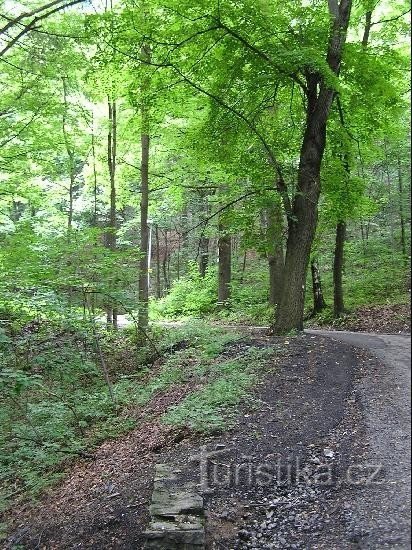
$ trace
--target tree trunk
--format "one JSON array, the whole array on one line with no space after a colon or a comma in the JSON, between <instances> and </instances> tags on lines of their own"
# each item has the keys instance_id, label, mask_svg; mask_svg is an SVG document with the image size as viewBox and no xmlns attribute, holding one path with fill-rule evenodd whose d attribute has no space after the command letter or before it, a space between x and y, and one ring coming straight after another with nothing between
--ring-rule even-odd
<instances>
[{"instance_id":1,"label":"tree trunk","mask_svg":"<svg viewBox=\"0 0 412 550\"><path fill-rule=\"evenodd\" d=\"M269 304L274 307L280 304L282 296L283 282L285 263L283 241L283 214L280 202L266 212L266 236L268 243L269 282L270 280Z\"/></svg>"},{"instance_id":2,"label":"tree trunk","mask_svg":"<svg viewBox=\"0 0 412 550\"><path fill-rule=\"evenodd\" d=\"M200 239L199 246L200 250L199 267L200 277L204 278L206 274L209 262L209 249L210 239L202 235Z\"/></svg>"},{"instance_id":3,"label":"tree trunk","mask_svg":"<svg viewBox=\"0 0 412 550\"><path fill-rule=\"evenodd\" d=\"M108 99L109 129L107 139L107 159L110 184L110 198L109 225L107 235L107 246L111 251L116 251L117 241L116 231L117 227L116 196L116 172L117 150L117 109L116 100L109 98ZM117 329L118 323L118 316L116 304L111 303L109 307L110 311L107 312L107 323Z\"/></svg>"},{"instance_id":4,"label":"tree trunk","mask_svg":"<svg viewBox=\"0 0 412 550\"><path fill-rule=\"evenodd\" d=\"M347 227L345 222L342 221L337 224L336 233L336 244L334 258L334 267L333 271L334 285L334 314L336 318L341 317L344 313L345 310L344 305L343 278L344 260L344 249L346 238Z\"/></svg>"},{"instance_id":5,"label":"tree trunk","mask_svg":"<svg viewBox=\"0 0 412 550\"><path fill-rule=\"evenodd\" d=\"M142 134L141 139L142 154L141 167L141 206L140 210L141 216L141 239L140 250L141 254L139 282L139 314L138 319L139 327L142 331L146 331L148 324L148 300L149 296L148 291L148 251L149 239L148 216L149 180L148 167L149 169L149 154L150 140L148 134Z\"/></svg>"},{"instance_id":6,"label":"tree trunk","mask_svg":"<svg viewBox=\"0 0 412 550\"><path fill-rule=\"evenodd\" d=\"M63 135L67 154L69 162L69 188L68 192L69 198L67 227L68 229L68 240L70 241L73 222L74 191L75 183L75 154L71 144L69 135L67 131L67 118L68 110L67 87L66 77L62 77L63 89L63 100L64 104L62 124Z\"/></svg>"},{"instance_id":7,"label":"tree trunk","mask_svg":"<svg viewBox=\"0 0 412 550\"><path fill-rule=\"evenodd\" d=\"M218 307L223 308L225 307L231 295L231 271L232 255L231 236L226 234L226 229L221 221L219 224L219 232L220 234L218 242Z\"/></svg>"},{"instance_id":8,"label":"tree trunk","mask_svg":"<svg viewBox=\"0 0 412 550\"><path fill-rule=\"evenodd\" d=\"M402 167L400 157L398 157L398 179L399 201L399 213L401 229L401 244L402 254L408 263L408 255L406 237L406 225L404 211L404 192L402 171Z\"/></svg>"},{"instance_id":9,"label":"tree trunk","mask_svg":"<svg viewBox=\"0 0 412 550\"><path fill-rule=\"evenodd\" d=\"M141 87L141 203L140 210L141 218L140 225L141 237L140 250L141 254L139 278L139 302L138 325L143 337L148 329L149 315L148 309L149 303L148 268L149 261L148 257L149 241L148 212L149 204L149 166L150 144L150 113L148 103L148 94L150 90L150 77L149 73L145 73ZM143 44L141 48L141 58L150 62L151 56L151 52L148 44Z\"/></svg>"},{"instance_id":10,"label":"tree trunk","mask_svg":"<svg viewBox=\"0 0 412 550\"><path fill-rule=\"evenodd\" d=\"M156 296L159 300L160 299L162 295L161 280L161 276L160 253L160 248L159 229L157 223L155 227L156 250Z\"/></svg>"},{"instance_id":11,"label":"tree trunk","mask_svg":"<svg viewBox=\"0 0 412 550\"><path fill-rule=\"evenodd\" d=\"M313 290L314 305L313 310L313 316L323 311L327 306L326 302L324 298L322 285L320 273L318 263L316 259L313 259L311 263L312 280Z\"/></svg>"},{"instance_id":12,"label":"tree trunk","mask_svg":"<svg viewBox=\"0 0 412 550\"><path fill-rule=\"evenodd\" d=\"M166 292L168 292L170 288L169 280L168 275L168 264L169 252L168 233L167 228L164 233L164 237L165 247L162 265L163 267L164 288Z\"/></svg>"},{"instance_id":13,"label":"tree trunk","mask_svg":"<svg viewBox=\"0 0 412 550\"><path fill-rule=\"evenodd\" d=\"M98 187L97 172L96 163L95 132L95 125L94 116L92 112L92 124L91 147L92 154L93 176L93 212L92 223L93 227L98 227Z\"/></svg>"},{"instance_id":14,"label":"tree trunk","mask_svg":"<svg viewBox=\"0 0 412 550\"><path fill-rule=\"evenodd\" d=\"M244 282L246 270L247 264L247 251L246 249L243 256L242 269L240 283L243 284Z\"/></svg>"},{"instance_id":15,"label":"tree trunk","mask_svg":"<svg viewBox=\"0 0 412 550\"><path fill-rule=\"evenodd\" d=\"M269 304L274 307L278 305L281 301L283 284L284 270L284 257L283 246L282 249L278 249L277 253L275 255L271 255L268 260L269 262L270 291L269 294Z\"/></svg>"},{"instance_id":16,"label":"tree trunk","mask_svg":"<svg viewBox=\"0 0 412 550\"><path fill-rule=\"evenodd\" d=\"M297 189L291 209L288 213L288 234L283 291L280 305L277 310L277 315L274 330L277 334L283 334L293 330L303 331L304 302L306 278L311 249L316 229L318 216L318 204L320 193L320 171L326 144L326 128L335 92L328 87L321 75L308 72L306 76L307 88L307 111L306 126L300 156ZM352 6L352 0L341 0L339 7L335 1L330 1L332 25L327 57L327 62L331 70L337 75L339 74Z\"/></svg>"}]
</instances>

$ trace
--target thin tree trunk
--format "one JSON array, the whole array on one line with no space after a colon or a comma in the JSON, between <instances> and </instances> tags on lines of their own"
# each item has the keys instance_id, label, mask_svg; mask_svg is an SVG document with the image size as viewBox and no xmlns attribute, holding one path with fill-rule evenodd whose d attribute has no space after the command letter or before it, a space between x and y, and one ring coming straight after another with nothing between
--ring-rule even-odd
<instances>
[{"instance_id":1,"label":"thin tree trunk","mask_svg":"<svg viewBox=\"0 0 412 550\"><path fill-rule=\"evenodd\" d=\"M283 247L277 250L275 254L270 256L268 260L269 264L270 291L269 294L269 304L274 307L278 305L281 301L283 284L284 270L284 256Z\"/></svg>"},{"instance_id":2,"label":"thin tree trunk","mask_svg":"<svg viewBox=\"0 0 412 550\"><path fill-rule=\"evenodd\" d=\"M94 115L92 112L92 129L91 144L92 154L93 176L93 222L92 220L93 227L98 227L98 201L97 197L98 193L98 184L97 177L96 160L95 137L95 130Z\"/></svg>"},{"instance_id":3,"label":"thin tree trunk","mask_svg":"<svg viewBox=\"0 0 412 550\"><path fill-rule=\"evenodd\" d=\"M210 239L202 235L200 239L199 248L200 248L199 269L200 275L203 279L206 274L209 262L209 249Z\"/></svg>"},{"instance_id":4,"label":"thin tree trunk","mask_svg":"<svg viewBox=\"0 0 412 550\"><path fill-rule=\"evenodd\" d=\"M399 201L399 213L401 229L401 245L402 253L407 263L408 254L407 250L406 235L406 225L404 211L404 192L402 171L402 167L400 157L398 157L398 179Z\"/></svg>"},{"instance_id":5,"label":"thin tree trunk","mask_svg":"<svg viewBox=\"0 0 412 550\"><path fill-rule=\"evenodd\" d=\"M70 239L73 223L74 190L75 184L75 154L70 142L70 138L67 129L68 97L67 86L67 82L65 77L62 78L63 88L63 96L64 106L62 124L63 135L67 154L69 162L69 188L68 192L69 196L68 215L67 228L68 226L68 241Z\"/></svg>"},{"instance_id":6,"label":"thin tree trunk","mask_svg":"<svg viewBox=\"0 0 412 550\"><path fill-rule=\"evenodd\" d=\"M390 169L390 164L386 141L385 142L385 168L386 180L388 192L388 210L390 231L392 248L394 251L396 248L395 230L394 215L394 206L392 185Z\"/></svg>"},{"instance_id":7,"label":"thin tree trunk","mask_svg":"<svg viewBox=\"0 0 412 550\"><path fill-rule=\"evenodd\" d=\"M342 221L337 224L336 233L336 242L334 258L334 267L333 271L334 285L334 314L337 319L344 314L345 309L344 304L343 279L344 259L344 251L347 229L346 223Z\"/></svg>"},{"instance_id":8,"label":"thin tree trunk","mask_svg":"<svg viewBox=\"0 0 412 550\"><path fill-rule=\"evenodd\" d=\"M281 301L282 295L285 261L283 242L283 214L280 202L266 212L266 238L268 242L269 283L270 281L269 300L269 304L274 307L278 305Z\"/></svg>"},{"instance_id":9,"label":"thin tree trunk","mask_svg":"<svg viewBox=\"0 0 412 550\"><path fill-rule=\"evenodd\" d=\"M316 259L313 259L311 263L312 280L313 292L314 305L313 310L313 316L323 311L327 306L326 302L324 298L322 285L318 262Z\"/></svg>"},{"instance_id":10,"label":"thin tree trunk","mask_svg":"<svg viewBox=\"0 0 412 550\"><path fill-rule=\"evenodd\" d=\"M115 251L117 246L117 238L116 234L117 226L117 219L116 204L117 200L116 193L116 173L117 151L117 109L116 100L109 97L108 102L109 129L107 139L107 158L110 186L110 198L109 225L107 235L107 246L110 250ZM108 308L107 315L107 323L117 329L118 325L118 314L116 304L111 303Z\"/></svg>"},{"instance_id":11,"label":"thin tree trunk","mask_svg":"<svg viewBox=\"0 0 412 550\"><path fill-rule=\"evenodd\" d=\"M180 236L177 238L179 239L178 243L177 258L177 264L176 268L177 272L176 275L178 282L180 279L180 275L181 257L181 245Z\"/></svg>"},{"instance_id":12,"label":"thin tree trunk","mask_svg":"<svg viewBox=\"0 0 412 550\"><path fill-rule=\"evenodd\" d=\"M245 277L247 262L247 250L245 250L243 258L242 267L241 277L240 282L242 285L244 282Z\"/></svg>"},{"instance_id":13,"label":"thin tree trunk","mask_svg":"<svg viewBox=\"0 0 412 550\"><path fill-rule=\"evenodd\" d=\"M218 255L218 307L223 308L226 306L231 296L231 276L232 272L231 268L232 258L231 236L226 233L226 229L221 220L219 226Z\"/></svg>"},{"instance_id":14,"label":"thin tree trunk","mask_svg":"<svg viewBox=\"0 0 412 550\"><path fill-rule=\"evenodd\" d=\"M150 139L148 134L142 134L141 139L142 154L141 171L141 206L140 210L141 214L141 241L140 248L141 254L139 284L139 316L138 320L140 329L146 331L148 324L148 246L149 242L148 213L149 185L149 176L148 172L149 164L149 155Z\"/></svg>"},{"instance_id":15,"label":"thin tree trunk","mask_svg":"<svg viewBox=\"0 0 412 550\"><path fill-rule=\"evenodd\" d=\"M168 264L169 252L168 237L168 233L167 228L164 232L164 237L165 247L162 265L163 269L164 287L166 292L168 292L170 288L168 276Z\"/></svg>"},{"instance_id":16,"label":"thin tree trunk","mask_svg":"<svg viewBox=\"0 0 412 550\"><path fill-rule=\"evenodd\" d=\"M162 295L161 280L161 276L160 253L160 248L159 229L157 223L155 226L156 253L156 296L159 300L160 299Z\"/></svg>"},{"instance_id":17,"label":"thin tree trunk","mask_svg":"<svg viewBox=\"0 0 412 550\"><path fill-rule=\"evenodd\" d=\"M147 97L150 87L150 77L147 72L143 80L141 92L141 188L141 201L140 210L141 218L140 225L141 237L140 250L141 254L139 280L139 306L138 325L143 335L147 332L149 317L148 311L149 301L148 274L148 259L149 237L148 217L149 199L149 167L150 145L150 114ZM147 44L143 44L141 51L142 59L150 61L151 56L150 49Z\"/></svg>"},{"instance_id":18,"label":"thin tree trunk","mask_svg":"<svg viewBox=\"0 0 412 550\"><path fill-rule=\"evenodd\" d=\"M307 86L307 111L306 126L300 156L297 191L291 209L288 213L288 235L283 292L281 302L278 308L274 331L279 335L295 329L303 331L304 301L307 270L318 217L318 204L320 193L320 172L326 144L326 128L335 93L318 74L309 73L306 78ZM340 5L330 0L329 5L335 7L330 13L332 21L330 39L327 56L327 62L331 70L337 75L339 74L352 6L352 0L341 0Z\"/></svg>"}]
</instances>

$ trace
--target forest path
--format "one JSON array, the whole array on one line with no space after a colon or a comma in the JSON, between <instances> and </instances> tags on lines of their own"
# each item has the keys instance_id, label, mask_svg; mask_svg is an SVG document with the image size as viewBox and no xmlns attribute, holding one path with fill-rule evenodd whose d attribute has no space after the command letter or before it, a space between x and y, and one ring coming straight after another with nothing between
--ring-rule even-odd
<instances>
[{"instance_id":1,"label":"forest path","mask_svg":"<svg viewBox=\"0 0 412 550\"><path fill-rule=\"evenodd\" d=\"M365 425L366 453L360 461L365 465L381 465L384 481L380 484L373 484L365 487L357 493L353 502L351 522L353 532L357 533L358 541L361 548L388 548L405 549L410 548L410 513L411 501L410 492L411 476L410 472L411 454L411 337L407 335L389 335L311 330L306 333L327 337L368 350L381 361L381 366L378 370L365 372L355 383L355 390L361 403Z\"/></svg>"},{"instance_id":2,"label":"forest path","mask_svg":"<svg viewBox=\"0 0 412 550\"><path fill-rule=\"evenodd\" d=\"M287 338L268 337L261 327L236 327L247 333L244 346L261 348L276 346L278 353L265 378L255 388L252 401L242 404L233 429L203 437L177 431L161 423L161 416L171 406L180 403L191 390L190 383L175 385L157 394L147 407L136 410L137 428L119 438L107 440L94 451L94 459L73 462L61 484L49 490L35 505L23 503L11 511L10 535L5 548L15 548L19 543L24 548L133 550L142 548L147 523L155 464L174 464L183 482L204 483L204 470L195 463L204 456L208 468L206 501L208 550L290 549L348 550L393 548L403 550L409 548L409 462L410 454L408 409L410 337L319 332ZM379 476L372 484L365 481L378 464L383 466ZM224 358L235 357L239 350L236 345L225 350ZM326 468L333 476L324 482L316 477ZM210 450L212 458L218 450L219 461L208 460ZM353 481L348 475L354 465Z\"/></svg>"}]
</instances>

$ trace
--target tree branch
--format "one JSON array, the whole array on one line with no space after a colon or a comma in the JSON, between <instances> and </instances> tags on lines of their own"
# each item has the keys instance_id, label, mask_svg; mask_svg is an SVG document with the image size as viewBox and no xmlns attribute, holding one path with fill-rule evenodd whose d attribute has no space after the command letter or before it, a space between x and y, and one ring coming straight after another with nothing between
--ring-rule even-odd
<instances>
[{"instance_id":1,"label":"tree branch","mask_svg":"<svg viewBox=\"0 0 412 550\"><path fill-rule=\"evenodd\" d=\"M287 215L291 215L292 211L291 203L283 176L281 168L271 148L263 136L256 127L244 114L228 104L219 97L199 86L182 73L178 67L172 65L173 69L180 75L185 82L198 91L211 99L243 121L256 136L261 143L268 156L270 162L275 169L278 175L278 181L276 187L282 198Z\"/></svg>"},{"instance_id":2,"label":"tree branch","mask_svg":"<svg viewBox=\"0 0 412 550\"><path fill-rule=\"evenodd\" d=\"M251 196L262 193L264 191L273 191L272 187L267 189L251 191L232 201L231 201L203 220L183 233L181 234L185 236L194 230L204 225L205 226L214 218L224 211L245 199Z\"/></svg>"},{"instance_id":3,"label":"tree branch","mask_svg":"<svg viewBox=\"0 0 412 550\"><path fill-rule=\"evenodd\" d=\"M411 9L408 9L408 10L402 13L397 16L391 17L393 18L384 19L374 22L371 23L371 26L374 26L380 24L392 22L396 21L400 19L410 13L411 13Z\"/></svg>"},{"instance_id":4,"label":"tree branch","mask_svg":"<svg viewBox=\"0 0 412 550\"><path fill-rule=\"evenodd\" d=\"M6 45L0 52L0 57L2 56L10 49L25 35L33 29L37 23L66 8L83 2L85 0L72 0L72 1L62 5L56 7L50 11L46 13L37 16L31 21L13 38ZM7 24L0 33L1 34L5 32L4 28L8 29ZM48 8L44 8L40 11L43 11ZM22 18L20 18L17 22L18 23ZM9 22L8 26L9 25L13 22ZM56 5L53 2L52 5ZM12 24L17 24L15 22Z\"/></svg>"},{"instance_id":5,"label":"tree branch","mask_svg":"<svg viewBox=\"0 0 412 550\"><path fill-rule=\"evenodd\" d=\"M282 74L289 77L299 85L302 89L306 91L306 86L304 82L294 73L290 73L279 67L270 56L254 45L236 31L225 24L219 20L218 22L220 27L226 31L230 35L237 40L244 46L265 61Z\"/></svg>"}]
</instances>

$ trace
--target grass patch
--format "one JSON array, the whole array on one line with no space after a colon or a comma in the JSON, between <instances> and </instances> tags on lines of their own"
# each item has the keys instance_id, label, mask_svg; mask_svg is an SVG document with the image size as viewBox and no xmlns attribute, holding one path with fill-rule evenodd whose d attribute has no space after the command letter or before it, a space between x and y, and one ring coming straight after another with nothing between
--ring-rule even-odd
<instances>
[{"instance_id":1,"label":"grass patch","mask_svg":"<svg viewBox=\"0 0 412 550\"><path fill-rule=\"evenodd\" d=\"M273 354L273 349L265 349L249 348L245 354L234 359L221 363L217 362L202 369L201 374L207 374L208 383L200 390L193 393L187 397L178 405L170 409L163 417L164 423L178 426L186 426L196 431L209 433L229 428L233 423L236 414L237 406L249 396L250 389L254 386L267 365Z\"/></svg>"}]
</instances>

